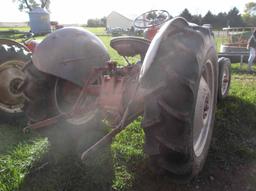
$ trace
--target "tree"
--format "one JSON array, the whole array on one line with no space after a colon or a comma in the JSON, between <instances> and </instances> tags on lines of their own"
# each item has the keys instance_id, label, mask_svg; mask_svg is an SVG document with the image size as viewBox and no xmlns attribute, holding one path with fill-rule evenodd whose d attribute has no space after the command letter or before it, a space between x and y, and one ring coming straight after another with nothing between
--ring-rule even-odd
<instances>
[{"instance_id":1,"label":"tree","mask_svg":"<svg viewBox=\"0 0 256 191\"><path fill-rule=\"evenodd\" d=\"M215 27L219 29L223 28L228 26L227 14L225 11L224 13L220 12L216 17L216 26Z\"/></svg>"},{"instance_id":2,"label":"tree","mask_svg":"<svg viewBox=\"0 0 256 191\"><path fill-rule=\"evenodd\" d=\"M191 22L192 20L192 16L188 10L188 9L185 8L181 14L179 15L182 17L184 17L187 21Z\"/></svg>"},{"instance_id":3,"label":"tree","mask_svg":"<svg viewBox=\"0 0 256 191\"><path fill-rule=\"evenodd\" d=\"M108 18L104 17L100 19L101 25L104 27L108 26L107 25L107 19Z\"/></svg>"},{"instance_id":4,"label":"tree","mask_svg":"<svg viewBox=\"0 0 256 191\"><path fill-rule=\"evenodd\" d=\"M34 8L38 7L45 8L49 11L50 1L51 0L13 0L13 2L17 2L18 3L18 7L20 11L30 11Z\"/></svg>"},{"instance_id":5,"label":"tree","mask_svg":"<svg viewBox=\"0 0 256 191\"><path fill-rule=\"evenodd\" d=\"M201 25L202 21L202 15L200 14L198 15L192 15L192 21L190 22L195 23L197 23L195 24Z\"/></svg>"},{"instance_id":6,"label":"tree","mask_svg":"<svg viewBox=\"0 0 256 191\"><path fill-rule=\"evenodd\" d=\"M215 20L216 22L215 16L210 12L212 11L208 11L204 17L202 19L202 24L212 24L210 25L215 26Z\"/></svg>"},{"instance_id":7,"label":"tree","mask_svg":"<svg viewBox=\"0 0 256 191\"><path fill-rule=\"evenodd\" d=\"M88 19L87 24L88 27L106 27L106 17L104 17L100 19L96 18L97 19Z\"/></svg>"},{"instance_id":8,"label":"tree","mask_svg":"<svg viewBox=\"0 0 256 191\"><path fill-rule=\"evenodd\" d=\"M256 3L252 2L250 2L246 4L245 7L244 14L242 15L243 21L248 25L246 26L254 27L256 24Z\"/></svg>"},{"instance_id":9,"label":"tree","mask_svg":"<svg viewBox=\"0 0 256 191\"><path fill-rule=\"evenodd\" d=\"M256 3L254 2L250 2L246 4L245 7L245 12L244 10L245 14L249 14L251 16L255 15L254 16L256 15Z\"/></svg>"},{"instance_id":10,"label":"tree","mask_svg":"<svg viewBox=\"0 0 256 191\"><path fill-rule=\"evenodd\" d=\"M228 25L231 27L244 27L245 25L245 23L244 23L242 18L240 14L239 15L239 10L235 7L229 11L227 15Z\"/></svg>"}]
</instances>

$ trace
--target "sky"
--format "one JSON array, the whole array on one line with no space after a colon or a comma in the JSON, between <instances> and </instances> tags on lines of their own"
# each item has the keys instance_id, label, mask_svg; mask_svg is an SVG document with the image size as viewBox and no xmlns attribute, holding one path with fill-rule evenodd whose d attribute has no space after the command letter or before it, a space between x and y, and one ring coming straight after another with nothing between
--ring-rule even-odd
<instances>
[{"instance_id":1,"label":"sky","mask_svg":"<svg viewBox=\"0 0 256 191\"><path fill-rule=\"evenodd\" d=\"M108 15L112 11L116 11L132 19L144 12L154 9L162 9L166 10L173 16L178 16L186 7L190 12L192 14L200 14L205 15L208 10L216 14L220 12L228 12L231 8L236 7L240 10L241 14L243 11L246 3L253 0L148 0L144 1L140 0L127 0L123 1L119 0L104 0L106 1L92 0L88 1L84 0L51 0L51 4L50 7L51 13L50 17L52 21L58 21L59 23L66 24L70 23L75 24L85 24L89 18L101 18ZM13 3L13 0L1 0L0 9L0 22L13 22L28 21L28 14L19 11L17 3Z\"/></svg>"}]
</instances>

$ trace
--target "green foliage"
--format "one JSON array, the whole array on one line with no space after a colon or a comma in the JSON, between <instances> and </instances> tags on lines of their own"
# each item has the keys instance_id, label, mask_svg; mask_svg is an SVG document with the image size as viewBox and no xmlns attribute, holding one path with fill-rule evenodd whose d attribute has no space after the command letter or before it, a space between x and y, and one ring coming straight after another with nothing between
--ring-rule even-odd
<instances>
[{"instance_id":1,"label":"green foliage","mask_svg":"<svg viewBox=\"0 0 256 191\"><path fill-rule=\"evenodd\" d=\"M47 140L45 139L36 139L32 141L20 143L6 154L0 156L0 190L3 191L10 191L18 189L22 182L26 174L28 174L30 169L35 161L37 161L41 156L47 149Z\"/></svg>"},{"instance_id":2,"label":"green foliage","mask_svg":"<svg viewBox=\"0 0 256 191\"><path fill-rule=\"evenodd\" d=\"M106 17L104 17L100 19L95 18L97 19L88 19L87 23L87 27L106 27Z\"/></svg>"},{"instance_id":3,"label":"green foliage","mask_svg":"<svg viewBox=\"0 0 256 191\"><path fill-rule=\"evenodd\" d=\"M113 181L112 188L117 191L123 191L128 189L132 187L132 184L134 180L134 178L132 174L128 172L128 170L126 166L121 166L117 165L116 167L115 165L115 172L114 170L115 175L115 179Z\"/></svg>"},{"instance_id":4,"label":"green foliage","mask_svg":"<svg viewBox=\"0 0 256 191\"><path fill-rule=\"evenodd\" d=\"M254 2L250 2L246 4L245 7L245 11L243 11L247 14L252 15L250 16L255 15L256 15L256 3Z\"/></svg>"},{"instance_id":5,"label":"green foliage","mask_svg":"<svg viewBox=\"0 0 256 191\"><path fill-rule=\"evenodd\" d=\"M123 131L115 137L111 146L112 154L113 152L114 168L115 178L114 178L112 187L116 190L126 190L131 187L134 180L134 173L136 169L136 168L141 160L144 159L143 147L144 141L144 133L141 127L140 128L141 118L129 125L129 127L125 130Z\"/></svg>"},{"instance_id":6,"label":"green foliage","mask_svg":"<svg viewBox=\"0 0 256 191\"><path fill-rule=\"evenodd\" d=\"M211 12L210 9L202 18L202 15L192 15L187 8L183 10L183 12L179 15L185 18L190 22L192 22L200 25L205 24L210 24L214 27L212 28L217 28L217 29L229 26L232 27L243 27L247 25L248 25L245 21L240 14L238 9L235 7L234 6L228 13L224 12L221 12L216 15Z\"/></svg>"},{"instance_id":7,"label":"green foliage","mask_svg":"<svg viewBox=\"0 0 256 191\"><path fill-rule=\"evenodd\" d=\"M84 27L85 29L93 33L98 36L106 36L106 34L107 36L106 31L104 27Z\"/></svg>"},{"instance_id":8,"label":"green foliage","mask_svg":"<svg viewBox=\"0 0 256 191\"><path fill-rule=\"evenodd\" d=\"M253 27L256 25L256 3L254 2L250 2L246 4L245 7L244 13L242 17L243 17L244 22L247 23L248 26Z\"/></svg>"},{"instance_id":9,"label":"green foliage","mask_svg":"<svg viewBox=\"0 0 256 191\"><path fill-rule=\"evenodd\" d=\"M38 7L45 8L48 10L49 10L50 2L50 0L13 0L14 3L15 1L18 5L19 10L22 11L31 11L33 9Z\"/></svg>"},{"instance_id":10,"label":"green foliage","mask_svg":"<svg viewBox=\"0 0 256 191\"><path fill-rule=\"evenodd\" d=\"M187 21L191 22L192 21L192 17L193 17L190 12L189 12L187 8L185 8L180 15L180 16L185 18Z\"/></svg>"},{"instance_id":11,"label":"green foliage","mask_svg":"<svg viewBox=\"0 0 256 191\"><path fill-rule=\"evenodd\" d=\"M256 25L256 15L251 15L247 13L245 13L244 15L243 13L243 18L244 22L248 25L246 26L253 27Z\"/></svg>"},{"instance_id":12,"label":"green foliage","mask_svg":"<svg viewBox=\"0 0 256 191\"><path fill-rule=\"evenodd\" d=\"M228 26L233 27L244 27L245 25L240 14L238 9L235 7L229 11L227 15L227 18Z\"/></svg>"}]
</instances>

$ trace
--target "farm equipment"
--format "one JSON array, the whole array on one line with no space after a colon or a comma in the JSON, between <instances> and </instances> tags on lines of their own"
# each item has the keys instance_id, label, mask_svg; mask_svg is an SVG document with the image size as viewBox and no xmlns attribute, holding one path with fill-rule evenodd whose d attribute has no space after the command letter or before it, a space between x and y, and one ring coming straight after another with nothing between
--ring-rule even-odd
<instances>
[{"instance_id":1,"label":"farm equipment","mask_svg":"<svg viewBox=\"0 0 256 191\"><path fill-rule=\"evenodd\" d=\"M163 10L151 10L151 11L143 13L135 19L133 24L135 28L142 29L144 29L144 37L149 40L152 40L159 29L160 29L161 25L170 19L170 15L167 11Z\"/></svg>"},{"instance_id":2,"label":"farm equipment","mask_svg":"<svg viewBox=\"0 0 256 191\"><path fill-rule=\"evenodd\" d=\"M189 23L183 18L178 17L161 23L161 27L154 37L152 41L136 37L118 37L111 40L110 46L126 59L127 64L122 67L110 59L108 52L99 38L82 28L63 28L47 36L37 47L33 54L31 62L24 68L25 78L22 88L25 99L24 110L31 124L23 130L40 129L55 124L61 121L65 121L72 126L83 126L82 130L86 132L86 124L97 117L105 121L113 129L89 148L80 154L83 160L97 148L111 141L113 137L139 116L143 115L142 127L145 133L145 152L149 155L151 166L156 172L167 172L179 179L188 180L198 174L205 162L212 135L217 98L221 99L227 95L230 80L229 59L222 58L218 61L214 40L211 31L207 28ZM159 17L159 22L151 23L144 23L145 27L156 27L163 18ZM137 63L130 63L128 57L141 56ZM222 71L220 77L218 71Z\"/></svg>"},{"instance_id":3,"label":"farm equipment","mask_svg":"<svg viewBox=\"0 0 256 191\"><path fill-rule=\"evenodd\" d=\"M223 56L229 58L231 61L231 63L236 63L240 62L242 64L243 62L247 62L247 61L249 57L249 51L247 48L247 44L248 40L252 34L255 29L254 27L231 27L227 28L223 28L223 32L222 43L220 49L219 57Z\"/></svg>"},{"instance_id":4,"label":"farm equipment","mask_svg":"<svg viewBox=\"0 0 256 191\"><path fill-rule=\"evenodd\" d=\"M31 53L35 47L35 42L29 38L31 38L31 35L32 34L18 31L1 31L1 35L21 35L26 37L22 44L12 40L6 39L0 39L0 82L1 80L0 87L0 105L1 117L5 118L8 117L12 117L16 115L20 115L22 111L21 109L23 106L24 99L21 91L19 91L19 87L22 83L24 79L24 74L22 70L26 64L31 58Z\"/></svg>"}]
</instances>

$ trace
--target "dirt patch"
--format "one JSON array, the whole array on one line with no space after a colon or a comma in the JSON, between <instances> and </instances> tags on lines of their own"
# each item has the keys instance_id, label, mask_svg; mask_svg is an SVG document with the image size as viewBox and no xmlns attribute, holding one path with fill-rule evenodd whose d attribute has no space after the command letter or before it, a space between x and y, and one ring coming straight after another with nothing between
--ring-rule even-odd
<instances>
[{"instance_id":1,"label":"dirt patch","mask_svg":"<svg viewBox=\"0 0 256 191\"><path fill-rule=\"evenodd\" d=\"M129 190L140 191L151 191L155 190L162 191L219 191L255 191L256 175L256 164L246 164L237 166L227 169L221 168L218 166L214 166L206 162L206 165L202 173L188 184L178 184L174 183L172 179L166 176L161 177L152 175L147 169L142 170L141 173L137 174L136 181L132 189Z\"/></svg>"}]
</instances>

